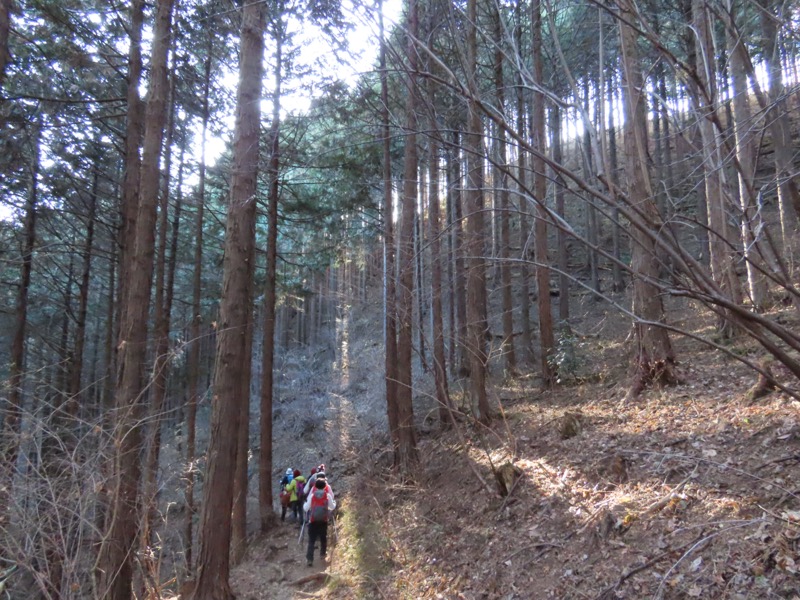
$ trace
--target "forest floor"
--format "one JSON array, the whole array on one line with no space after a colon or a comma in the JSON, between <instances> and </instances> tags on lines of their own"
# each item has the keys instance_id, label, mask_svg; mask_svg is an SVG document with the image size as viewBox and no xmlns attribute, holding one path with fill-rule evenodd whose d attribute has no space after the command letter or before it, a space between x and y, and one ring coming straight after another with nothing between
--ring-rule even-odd
<instances>
[{"instance_id":1,"label":"forest floor","mask_svg":"<svg viewBox=\"0 0 800 600\"><path fill-rule=\"evenodd\" d=\"M282 373L308 373L288 389L307 409L299 413L288 395L277 418L276 478L290 463L306 470L318 461L326 462L341 505L336 542L329 562L307 567L296 527L284 523L266 537L254 539L231 579L239 599L425 599L464 600L661 598L800 599L800 403L780 392L752 401L747 394L757 375L741 363L688 337L673 337L682 384L644 392L637 400L627 400L630 356L629 320L587 298L573 305L572 370L558 388L546 392L535 377L493 374L491 396L499 411L489 427L479 427L467 419L443 433L437 427L429 377L421 375L415 398L421 464L413 481L400 481L391 469L384 422L382 345L376 342L379 319L376 307L355 308L341 320L336 357L326 374L296 365ZM669 305L669 323L708 336L714 323L699 307L680 302ZM758 360L762 352L743 337L726 345L733 355ZM495 478L495 473L515 472L510 495L501 495ZM782 308L785 320L797 319L792 309ZM305 430L301 443L294 443L298 427ZM788 381L790 376L775 368L776 378ZM452 395L460 403L462 392L453 388Z\"/></svg>"}]
</instances>

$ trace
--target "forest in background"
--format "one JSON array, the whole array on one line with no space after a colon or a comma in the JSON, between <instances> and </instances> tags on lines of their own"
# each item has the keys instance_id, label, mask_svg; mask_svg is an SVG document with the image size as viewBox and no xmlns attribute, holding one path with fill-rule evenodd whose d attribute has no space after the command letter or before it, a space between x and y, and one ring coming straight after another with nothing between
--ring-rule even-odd
<instances>
[{"instance_id":1,"label":"forest in background","mask_svg":"<svg viewBox=\"0 0 800 600\"><path fill-rule=\"evenodd\" d=\"M344 12L341 3L325 1L227 3L163 0L110 7L90 0L0 0L0 180L5 216L0 225L3 276L0 349L3 380L0 479L1 581L49 598L129 598L155 594L161 575L152 551L162 516L156 509L161 442L180 436L185 476L184 573L197 582L189 598L230 598L229 571L246 547L248 466L257 473L260 531L274 527L272 432L277 357L286 349L307 345L328 358L341 351L334 325L353 298L364 298L377 279L384 295L383 332L387 426L396 472L411 479L419 463L413 371L431 373L442 427L466 418L488 425L494 417L491 370L513 377L535 373L544 389L556 387L576 369L569 299L586 293L630 318L630 399L650 387L679 382L674 338L687 335L751 367L763 377L755 395L776 387L796 400L800 338L777 306L796 306L797 154L797 7L794 3L694 0L672 2L407 1L399 24L383 23L381 2ZM374 69L352 84L332 79L330 67L302 63L299 31L312 26L330 41L334 58L346 50L354 16L370 25L379 50ZM664 300L677 298L716 317L712 330L689 331L665 319ZM207 165L206 140L231 138L221 158ZM311 80L316 91L307 111L293 111L289 99L308 92ZM449 388L457 378L466 382L467 401L454 404ZM734 340L751 340L757 350L738 352ZM249 419L258 419L259 439L249 439Z\"/></svg>"}]
</instances>

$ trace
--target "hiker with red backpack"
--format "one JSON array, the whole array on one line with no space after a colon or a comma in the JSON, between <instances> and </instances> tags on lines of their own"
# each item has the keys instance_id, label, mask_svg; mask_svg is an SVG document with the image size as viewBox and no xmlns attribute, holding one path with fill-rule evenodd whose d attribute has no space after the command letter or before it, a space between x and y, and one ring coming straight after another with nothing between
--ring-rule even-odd
<instances>
[{"instance_id":1,"label":"hiker with red backpack","mask_svg":"<svg viewBox=\"0 0 800 600\"><path fill-rule=\"evenodd\" d=\"M316 540L320 539L320 557L325 560L327 552L327 543L328 523L336 506L332 490L327 483L324 473L317 472L313 490L308 495L303 507L304 513L308 515L308 534L307 565L312 567Z\"/></svg>"},{"instance_id":2,"label":"hiker with red backpack","mask_svg":"<svg viewBox=\"0 0 800 600\"><path fill-rule=\"evenodd\" d=\"M325 467L324 463L311 470L311 474L308 480L305 485L305 494L308 495L314 488L315 483L318 477L320 477L327 480L325 471ZM328 484L328 490L331 494L333 498L333 492Z\"/></svg>"}]
</instances>

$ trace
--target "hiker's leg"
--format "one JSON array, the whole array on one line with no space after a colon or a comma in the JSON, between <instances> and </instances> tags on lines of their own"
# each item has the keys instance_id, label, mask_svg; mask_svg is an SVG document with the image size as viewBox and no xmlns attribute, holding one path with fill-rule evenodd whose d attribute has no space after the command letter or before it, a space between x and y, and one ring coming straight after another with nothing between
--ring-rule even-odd
<instances>
[{"instance_id":1,"label":"hiker's leg","mask_svg":"<svg viewBox=\"0 0 800 600\"><path fill-rule=\"evenodd\" d=\"M308 524L308 543L306 556L307 562L310 566L313 562L314 548L316 540L317 534L317 529L315 524Z\"/></svg>"},{"instance_id":2,"label":"hiker's leg","mask_svg":"<svg viewBox=\"0 0 800 600\"><path fill-rule=\"evenodd\" d=\"M320 554L322 558L325 558L327 553L327 541L328 523L324 522L320 524L320 533L319 531L320 539Z\"/></svg>"}]
</instances>

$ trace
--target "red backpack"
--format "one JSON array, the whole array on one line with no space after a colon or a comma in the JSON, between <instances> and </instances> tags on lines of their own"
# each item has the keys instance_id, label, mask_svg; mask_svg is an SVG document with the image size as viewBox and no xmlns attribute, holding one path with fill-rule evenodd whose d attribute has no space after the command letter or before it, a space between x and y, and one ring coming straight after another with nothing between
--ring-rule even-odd
<instances>
[{"instance_id":1,"label":"red backpack","mask_svg":"<svg viewBox=\"0 0 800 600\"><path fill-rule=\"evenodd\" d=\"M328 494L326 489L315 489L311 493L311 501L309 515L309 522L313 523L318 522L328 522L329 518L328 503Z\"/></svg>"}]
</instances>

